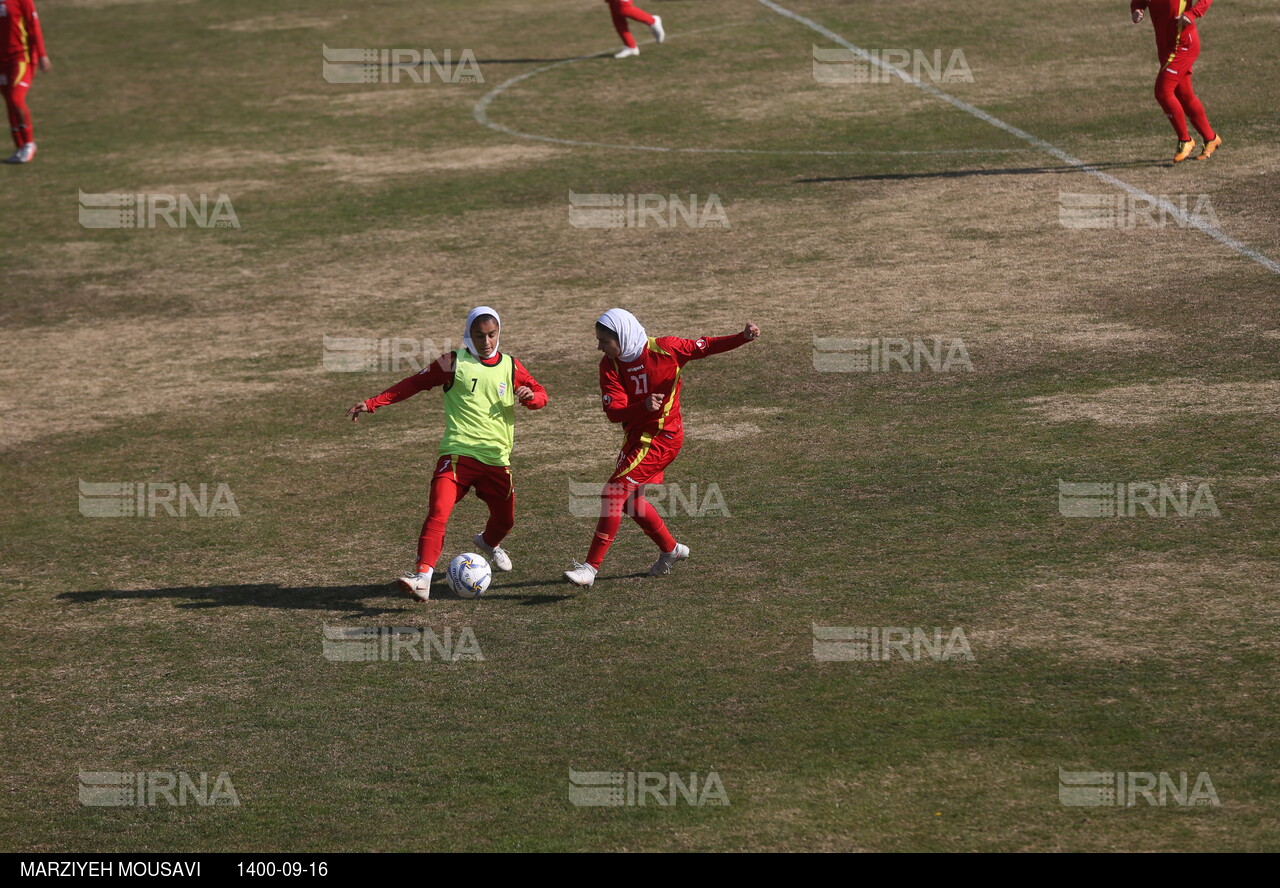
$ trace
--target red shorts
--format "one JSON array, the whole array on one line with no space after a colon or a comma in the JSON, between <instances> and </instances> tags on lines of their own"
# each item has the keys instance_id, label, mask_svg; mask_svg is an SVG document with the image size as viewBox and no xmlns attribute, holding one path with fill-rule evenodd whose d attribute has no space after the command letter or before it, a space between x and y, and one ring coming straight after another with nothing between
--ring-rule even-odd
<instances>
[{"instance_id":1,"label":"red shorts","mask_svg":"<svg viewBox=\"0 0 1280 888\"><path fill-rule=\"evenodd\" d=\"M1197 29L1193 27L1188 27L1183 29L1173 52L1163 60L1161 74L1175 75L1179 78L1193 73L1193 67L1201 51L1201 46Z\"/></svg>"},{"instance_id":2,"label":"red shorts","mask_svg":"<svg viewBox=\"0 0 1280 888\"><path fill-rule=\"evenodd\" d=\"M478 497L485 501L507 499L513 492L513 484L509 466L492 466L465 455L456 456L444 455L439 458L433 473L433 485L437 479L446 478L453 481L457 486L456 498L461 499L469 489L474 488Z\"/></svg>"},{"instance_id":3,"label":"red shorts","mask_svg":"<svg viewBox=\"0 0 1280 888\"><path fill-rule=\"evenodd\" d=\"M635 441L628 440L620 452L613 475L609 478L609 483L619 482L634 486L663 483L664 470L678 455L683 442L683 432L659 431L651 440L639 439Z\"/></svg>"},{"instance_id":4,"label":"red shorts","mask_svg":"<svg viewBox=\"0 0 1280 888\"><path fill-rule=\"evenodd\" d=\"M30 87L34 71L27 58L20 57L9 59L0 59L0 86L10 90L17 90L24 92Z\"/></svg>"}]
</instances>

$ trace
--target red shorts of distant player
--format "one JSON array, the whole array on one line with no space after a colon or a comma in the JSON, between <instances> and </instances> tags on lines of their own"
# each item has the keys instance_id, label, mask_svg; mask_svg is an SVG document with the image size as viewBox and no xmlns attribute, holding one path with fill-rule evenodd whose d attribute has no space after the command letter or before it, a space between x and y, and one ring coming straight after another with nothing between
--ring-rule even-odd
<instances>
[{"instance_id":1,"label":"red shorts of distant player","mask_svg":"<svg viewBox=\"0 0 1280 888\"><path fill-rule=\"evenodd\" d=\"M31 84L32 70L28 60L24 57L5 61L0 59L0 90L5 102L12 134L16 147L20 148L33 139L30 114L26 104L26 95Z\"/></svg>"},{"instance_id":2,"label":"red shorts of distant player","mask_svg":"<svg viewBox=\"0 0 1280 888\"><path fill-rule=\"evenodd\" d=\"M654 25L654 17L646 12L634 6L631 0L604 0L610 9L615 29L627 47L636 48L636 42L630 31L627 19L635 20L647 26Z\"/></svg>"},{"instance_id":3,"label":"red shorts of distant player","mask_svg":"<svg viewBox=\"0 0 1280 888\"><path fill-rule=\"evenodd\" d=\"M488 546L497 546L514 526L514 490L509 466L491 466L470 457L445 455L438 459L431 482L428 513L420 534L417 569L420 573L433 568L442 551L446 525L455 504L472 488L489 509L489 517L483 536Z\"/></svg>"}]
</instances>

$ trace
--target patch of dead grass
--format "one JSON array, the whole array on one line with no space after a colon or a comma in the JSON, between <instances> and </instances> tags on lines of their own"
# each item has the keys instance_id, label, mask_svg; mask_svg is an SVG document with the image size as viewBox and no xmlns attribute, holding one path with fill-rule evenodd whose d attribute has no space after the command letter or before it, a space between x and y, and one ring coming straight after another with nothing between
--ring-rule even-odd
<instances>
[{"instance_id":1,"label":"patch of dead grass","mask_svg":"<svg viewBox=\"0 0 1280 888\"><path fill-rule=\"evenodd\" d=\"M993 629L977 626L965 635L978 658L983 647L1054 651L1060 656L1118 662L1157 660L1184 664L1204 656L1230 657L1237 652L1280 649L1272 628L1280 617L1280 602L1273 593L1280 580L1280 563L1242 556L1192 559L1156 554L1109 562L1081 577L1055 577L1034 583L1022 596L1006 600L994 621L1002 625ZM1228 640L1222 634L1230 626L1237 636Z\"/></svg>"},{"instance_id":2,"label":"patch of dead grass","mask_svg":"<svg viewBox=\"0 0 1280 888\"><path fill-rule=\"evenodd\" d=\"M1131 426L1170 421L1186 415L1272 415L1280 413L1280 382L1249 382L1207 383L1193 379L1180 379L1160 383L1115 387L1087 395L1061 394L1028 399L1029 410L1049 422L1063 422L1087 419L1107 426Z\"/></svg>"}]
</instances>

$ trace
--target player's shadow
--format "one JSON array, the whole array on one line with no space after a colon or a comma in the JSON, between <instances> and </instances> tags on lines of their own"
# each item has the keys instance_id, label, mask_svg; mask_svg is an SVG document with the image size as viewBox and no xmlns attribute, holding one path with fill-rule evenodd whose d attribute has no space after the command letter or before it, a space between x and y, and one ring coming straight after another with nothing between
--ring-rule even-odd
<instances>
[{"instance_id":1,"label":"player's shadow","mask_svg":"<svg viewBox=\"0 0 1280 888\"><path fill-rule=\"evenodd\" d=\"M848 176L803 178L795 180L797 184L814 184L865 181L899 181L934 178L957 178L985 176L1034 175L1060 173L1078 173L1084 171L1080 167L1070 166L1032 166L1034 167L993 168L934 171L906 173L889 173ZM1159 167L1168 165L1158 161L1121 161L1119 162L1097 163L1086 165L1091 169Z\"/></svg>"},{"instance_id":2,"label":"player's shadow","mask_svg":"<svg viewBox=\"0 0 1280 888\"><path fill-rule=\"evenodd\" d=\"M101 601L150 600L174 599L176 608L197 609L223 607L256 607L301 610L341 611L353 616L374 616L401 612L418 605L391 584L336 586L283 586L274 583L218 586L193 586L138 590L92 590L65 592L57 596L58 600L76 603L89 603ZM526 605L549 603L571 597L567 595L543 595L527 594L492 596L514 600ZM432 597L455 598L442 581L432 585ZM555 580L525 582L518 585L531 587L557 585Z\"/></svg>"}]
</instances>

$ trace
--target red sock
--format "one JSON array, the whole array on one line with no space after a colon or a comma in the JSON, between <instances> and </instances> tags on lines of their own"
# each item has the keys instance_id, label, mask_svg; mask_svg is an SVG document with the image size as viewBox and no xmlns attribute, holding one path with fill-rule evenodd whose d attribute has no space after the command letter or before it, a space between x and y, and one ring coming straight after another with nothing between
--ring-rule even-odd
<instances>
[{"instance_id":1,"label":"red sock","mask_svg":"<svg viewBox=\"0 0 1280 888\"><path fill-rule=\"evenodd\" d=\"M598 570L615 538L620 525L623 508L629 492L624 485L617 483L607 483L601 493L601 513L585 563Z\"/></svg>"},{"instance_id":2,"label":"red sock","mask_svg":"<svg viewBox=\"0 0 1280 888\"><path fill-rule=\"evenodd\" d=\"M1216 136L1208 120L1204 107L1194 92L1191 81L1191 76L1189 72L1176 86L1175 95L1192 124L1206 142L1212 141Z\"/></svg>"},{"instance_id":3,"label":"red sock","mask_svg":"<svg viewBox=\"0 0 1280 888\"><path fill-rule=\"evenodd\" d=\"M1155 86L1155 97L1171 123L1179 141L1188 141L1190 137L1187 130L1185 115L1182 106L1175 93L1181 75L1172 74L1162 69L1157 78Z\"/></svg>"},{"instance_id":4,"label":"red sock","mask_svg":"<svg viewBox=\"0 0 1280 888\"><path fill-rule=\"evenodd\" d=\"M652 509L644 497L642 489L636 491L628 503L628 512L649 538L655 542L664 554L675 549L676 541L669 532L663 520L656 510Z\"/></svg>"},{"instance_id":5,"label":"red sock","mask_svg":"<svg viewBox=\"0 0 1280 888\"><path fill-rule=\"evenodd\" d=\"M433 568L441 555L447 522L458 497L458 483L446 475L438 475L433 479L430 490L428 515L422 526L419 539L417 569L419 574Z\"/></svg>"},{"instance_id":6,"label":"red sock","mask_svg":"<svg viewBox=\"0 0 1280 888\"><path fill-rule=\"evenodd\" d=\"M3 95L6 105L13 139L16 147L21 148L33 139L30 115L25 102L26 88L11 85L3 87Z\"/></svg>"}]
</instances>

